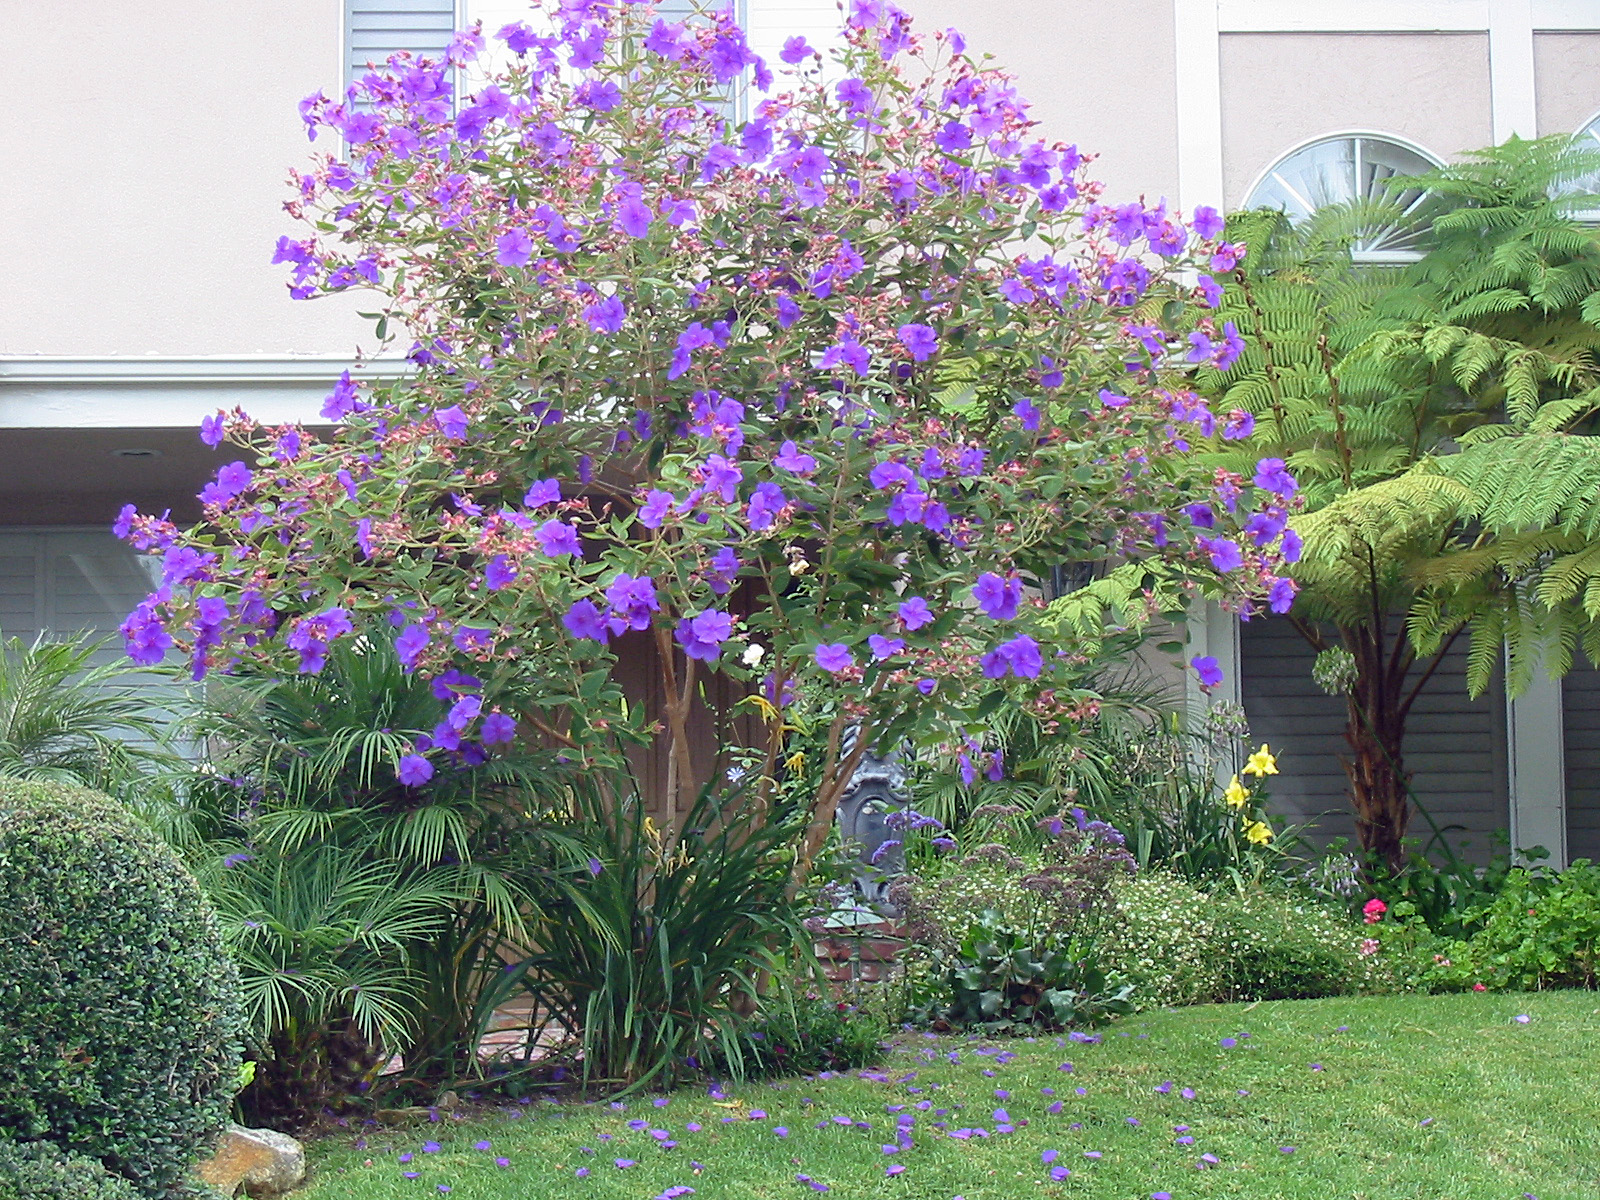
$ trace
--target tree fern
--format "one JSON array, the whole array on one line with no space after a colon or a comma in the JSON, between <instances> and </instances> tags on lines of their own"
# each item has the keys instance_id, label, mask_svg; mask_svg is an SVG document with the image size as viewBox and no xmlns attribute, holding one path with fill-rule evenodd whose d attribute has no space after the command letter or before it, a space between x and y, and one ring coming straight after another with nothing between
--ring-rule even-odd
<instances>
[{"instance_id":1,"label":"tree fern","mask_svg":"<svg viewBox=\"0 0 1600 1200\"><path fill-rule=\"evenodd\" d=\"M1571 217L1592 200L1574 195L1574 185L1600 170L1600 156L1553 138L1508 142L1420 176L1392 181L1393 195L1425 193L1431 223L1422 260L1408 267L1376 268L1354 262L1349 248L1366 232L1395 224L1406 214L1383 200L1329 207L1296 227L1271 211L1236 214L1228 236L1251 247L1218 312L1249 339L1251 348L1225 372L1199 369L1195 382L1221 406L1254 415L1254 435L1243 443L1218 440L1198 451L1216 468L1248 475L1258 457L1284 458L1301 481L1303 509L1293 522L1305 545L1293 574L1302 591L1290 619L1314 649L1342 646L1358 664L1347 699L1352 793L1363 843L1397 861L1409 809L1401 756L1406 714L1444 655L1465 640L1469 687L1476 693L1489 686L1509 653L1508 687L1524 687L1539 658L1564 671L1575 648L1600 649L1600 563L1591 546L1600 522L1600 455L1590 438L1600 405L1600 236Z\"/></svg>"}]
</instances>

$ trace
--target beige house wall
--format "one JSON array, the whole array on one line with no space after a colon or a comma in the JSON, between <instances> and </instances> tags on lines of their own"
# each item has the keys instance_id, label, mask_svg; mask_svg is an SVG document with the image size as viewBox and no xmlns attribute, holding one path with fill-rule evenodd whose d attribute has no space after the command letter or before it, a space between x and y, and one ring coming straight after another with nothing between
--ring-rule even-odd
<instances>
[{"instance_id":1,"label":"beige house wall","mask_svg":"<svg viewBox=\"0 0 1600 1200\"><path fill-rule=\"evenodd\" d=\"M1490 98L1488 37L1477 33L1224 33L1220 40L1225 192L1229 206L1241 204L1256 177L1288 150L1319 135L1355 130L1397 135L1447 159L1461 151L1486 146L1493 141Z\"/></svg>"},{"instance_id":2,"label":"beige house wall","mask_svg":"<svg viewBox=\"0 0 1600 1200\"><path fill-rule=\"evenodd\" d=\"M221 5L214 0L130 0L90 5L0 0L0 32L10 49L0 80L7 120L0 124L0 255L8 282L0 297L0 354L173 355L273 352L349 352L364 333L353 298L297 304L286 297L284 267L270 265L274 242L297 227L282 211L287 168L304 164L310 150L295 105L307 92L339 88L342 6L339 0L289 0Z\"/></svg>"},{"instance_id":3,"label":"beige house wall","mask_svg":"<svg viewBox=\"0 0 1600 1200\"><path fill-rule=\"evenodd\" d=\"M1174 26L1172 0L1118 0L1114 3L1090 3L1083 0L993 0L897 0L923 30L954 27L963 32L971 52L992 55L997 65L1016 76L1020 93L1031 102L1041 137L1072 143L1099 156L1095 176L1107 183L1111 198L1177 198L1177 155Z\"/></svg>"},{"instance_id":4,"label":"beige house wall","mask_svg":"<svg viewBox=\"0 0 1600 1200\"><path fill-rule=\"evenodd\" d=\"M1534 34L1534 57L1539 133L1575 132L1600 114L1600 32L1540 32Z\"/></svg>"}]
</instances>

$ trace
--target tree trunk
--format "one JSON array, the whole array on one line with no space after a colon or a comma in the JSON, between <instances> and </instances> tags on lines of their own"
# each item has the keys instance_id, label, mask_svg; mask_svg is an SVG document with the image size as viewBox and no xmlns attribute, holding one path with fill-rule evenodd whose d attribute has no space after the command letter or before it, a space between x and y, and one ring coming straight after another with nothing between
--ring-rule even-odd
<instances>
[{"instance_id":1,"label":"tree trunk","mask_svg":"<svg viewBox=\"0 0 1600 1200\"><path fill-rule=\"evenodd\" d=\"M1359 843L1366 850L1380 856L1392 872L1398 872L1407 862L1403 843L1410 819L1409 774L1405 769L1402 750L1406 724L1405 673L1396 671L1394 657L1384 655L1381 639L1367 638L1367 645L1356 656L1357 674L1347 695L1347 718L1344 736L1352 754L1343 764L1349 781Z\"/></svg>"}]
</instances>

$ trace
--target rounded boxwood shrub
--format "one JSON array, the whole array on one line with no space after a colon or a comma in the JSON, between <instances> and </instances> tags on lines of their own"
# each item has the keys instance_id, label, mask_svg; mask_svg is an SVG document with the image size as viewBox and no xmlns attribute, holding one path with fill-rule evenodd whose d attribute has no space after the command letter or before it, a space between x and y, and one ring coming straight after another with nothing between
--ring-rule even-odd
<instances>
[{"instance_id":1,"label":"rounded boxwood shrub","mask_svg":"<svg viewBox=\"0 0 1600 1200\"><path fill-rule=\"evenodd\" d=\"M139 1200L139 1192L126 1180L109 1172L98 1160L67 1151L51 1142L14 1143L0 1137L0 1200Z\"/></svg>"},{"instance_id":2,"label":"rounded boxwood shrub","mask_svg":"<svg viewBox=\"0 0 1600 1200\"><path fill-rule=\"evenodd\" d=\"M242 1018L237 976L220 939L214 914L194 880L166 845L99 793L71 785L0 778L0 1031L0 1131L23 1143L49 1141L95 1159L146 1197L162 1197L184 1184L197 1157L223 1128L239 1073Z\"/></svg>"}]
</instances>

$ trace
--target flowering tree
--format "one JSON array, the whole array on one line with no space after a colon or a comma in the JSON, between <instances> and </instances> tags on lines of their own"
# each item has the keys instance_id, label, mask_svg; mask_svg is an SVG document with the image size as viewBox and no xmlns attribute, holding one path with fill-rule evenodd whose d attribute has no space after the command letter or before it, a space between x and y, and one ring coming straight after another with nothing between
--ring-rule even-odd
<instances>
[{"instance_id":1,"label":"flowering tree","mask_svg":"<svg viewBox=\"0 0 1600 1200\"><path fill-rule=\"evenodd\" d=\"M529 726L582 761L598 761L620 740L665 739L669 804L704 782L712 765L692 758L691 707L711 677L727 677L754 712L766 778L776 773L786 700L806 677L831 680L841 696L802 860L816 854L856 760L874 745L947 739L1008 697L1048 713L1058 664L1078 646L1026 584L1053 563L1114 558L1248 602L1278 586L1276 541L1244 529L1258 511L1281 511L1293 483L1269 462L1257 476L1185 477L1184 436L1218 423L1185 384L1186 358L1226 367L1241 350L1237 334L1208 320L1214 285L1179 283L1196 266L1226 271L1237 257L1213 211L1103 202L1076 148L1039 140L1009 79L968 59L958 34L915 35L905 14L880 0L854 0L840 43L827 54L791 38L776 72L753 54L729 12L708 12L680 25L608 0L548 0L529 20L498 31L513 63L453 106L451 74L483 53L479 32L458 35L444 63L398 55L335 102L316 94L301 105L310 135L336 133L347 149L293 176L305 238L278 242L298 299L364 286L384 298L378 334L409 341L413 374L383 388L341 380L321 410L331 429L260 425L241 410L207 419L201 436L248 450L204 489L205 521L192 531L125 510L118 531L163 560L162 585L123 626L131 655L150 664L179 649L194 668L318 672L333 641L390 628L405 665L432 678L451 714L393 766L405 786L423 786L442 759L490 755ZM648 655L664 701L649 712L630 702L614 670L620 653ZM1209 529L1166 517L1197 501L1217 509ZM748 120L728 116L736 89L748 90ZM865 732L840 752L848 722Z\"/></svg>"}]
</instances>

